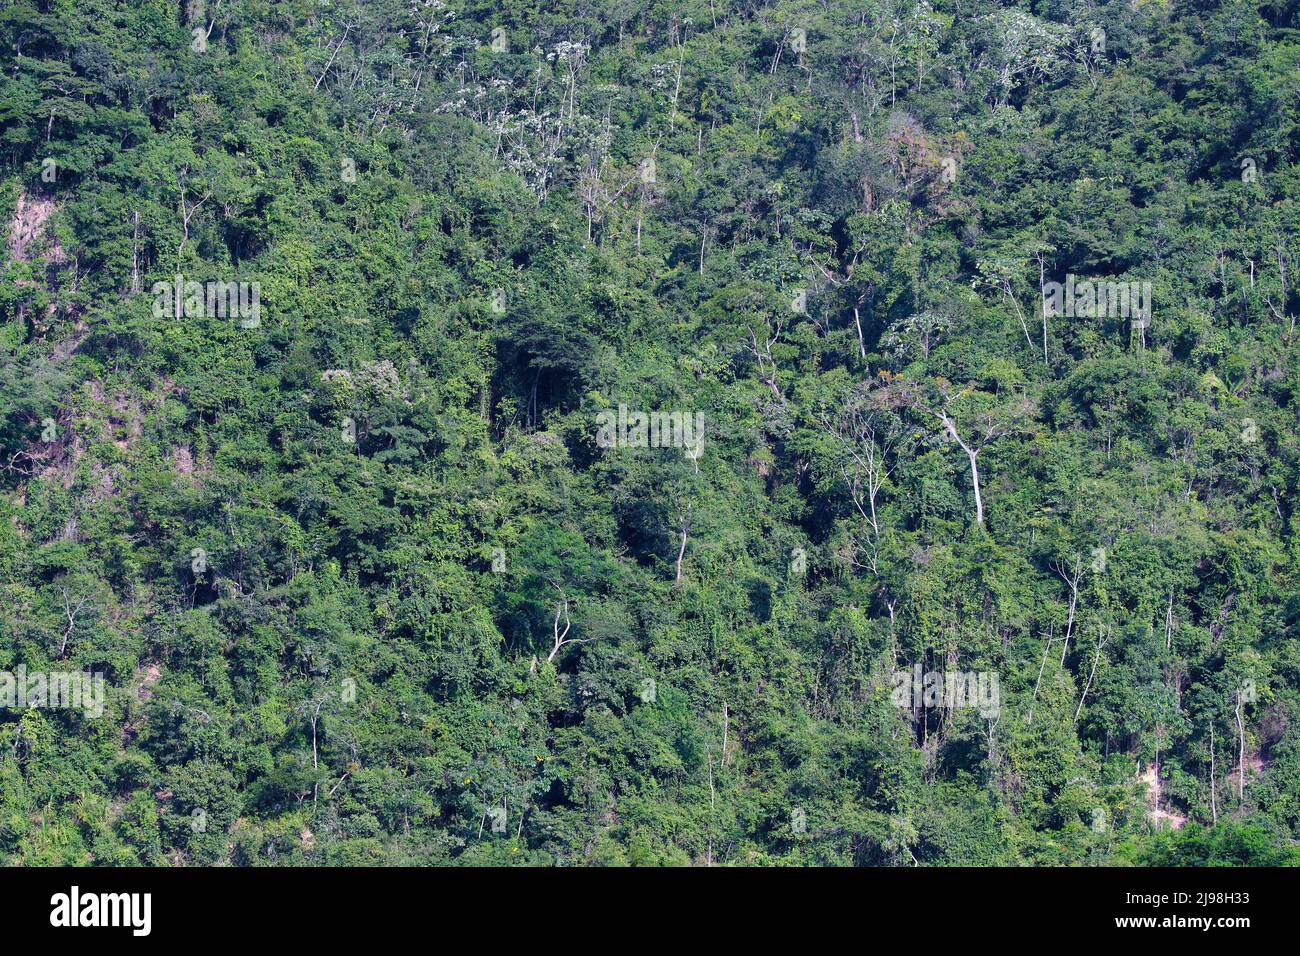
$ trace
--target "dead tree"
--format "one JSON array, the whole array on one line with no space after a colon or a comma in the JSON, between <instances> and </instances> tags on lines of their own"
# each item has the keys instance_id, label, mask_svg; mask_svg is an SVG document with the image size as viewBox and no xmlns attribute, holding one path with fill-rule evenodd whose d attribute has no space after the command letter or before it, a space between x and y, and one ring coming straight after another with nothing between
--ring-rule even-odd
<instances>
[{"instance_id":1,"label":"dead tree","mask_svg":"<svg viewBox=\"0 0 1300 956\"><path fill-rule=\"evenodd\" d=\"M887 432L880 425L874 414L860 403L850 402L846 414L836 419L823 412L820 421L827 434L834 439L840 453L837 468L847 488L854 507L870 531L874 553L868 565L872 571L876 570L874 549L880 534L878 503L881 491L893 470L886 462L886 455L889 445Z\"/></svg>"},{"instance_id":2,"label":"dead tree","mask_svg":"<svg viewBox=\"0 0 1300 956\"><path fill-rule=\"evenodd\" d=\"M83 594L74 596L66 585L61 585L58 589L66 622L59 650L59 659L64 658L70 640L76 626L77 619L92 602L90 597Z\"/></svg>"},{"instance_id":3,"label":"dead tree","mask_svg":"<svg viewBox=\"0 0 1300 956\"><path fill-rule=\"evenodd\" d=\"M1073 568L1069 568L1058 561L1054 561L1051 566L1070 588L1070 597L1068 609L1067 626L1060 665L1064 666L1076 613L1082 572L1081 558L1076 556Z\"/></svg>"},{"instance_id":4,"label":"dead tree","mask_svg":"<svg viewBox=\"0 0 1300 956\"><path fill-rule=\"evenodd\" d=\"M675 563L675 583L682 582L684 557L692 524L693 503L686 500L686 493L678 488L670 492L672 508L674 533L678 540L679 547Z\"/></svg>"},{"instance_id":5,"label":"dead tree","mask_svg":"<svg viewBox=\"0 0 1300 956\"><path fill-rule=\"evenodd\" d=\"M557 606L553 623L553 646L547 658L547 662L552 662L563 646L575 643L583 643L583 641L566 637L571 629L571 621L569 615L569 601L562 587L555 583L551 582L558 592L560 597L560 602ZM560 619L562 615L564 619L564 627L562 632L560 629Z\"/></svg>"},{"instance_id":6,"label":"dead tree","mask_svg":"<svg viewBox=\"0 0 1300 956\"><path fill-rule=\"evenodd\" d=\"M786 405L786 399L778 381L778 372L772 349L777 345L784 330L784 319L779 319L764 321L761 331L756 331L754 324L747 325L748 341L743 347L754 357L757 364L760 379L767 385L781 405Z\"/></svg>"},{"instance_id":7,"label":"dead tree","mask_svg":"<svg viewBox=\"0 0 1300 956\"><path fill-rule=\"evenodd\" d=\"M1096 652L1089 676L1081 695L1074 719L1076 725L1080 715L1085 701L1098 667L1102 651L1109 641L1112 631L1108 625L1105 630L1105 637L1102 636L1102 625L1098 623L1098 635L1096 645Z\"/></svg>"},{"instance_id":8,"label":"dead tree","mask_svg":"<svg viewBox=\"0 0 1300 956\"><path fill-rule=\"evenodd\" d=\"M985 515L978 460L982 451L997 440L1014 430L1019 420L1025 418L1030 410L1029 400L1025 397L996 409L987 409L969 426L959 427L957 419L948 407L949 396L945 385L940 384L937 403L923 396L919 389L909 383L898 383L886 390L895 397L891 399L938 421L944 432L966 455L972 480L976 523L983 527Z\"/></svg>"}]
</instances>

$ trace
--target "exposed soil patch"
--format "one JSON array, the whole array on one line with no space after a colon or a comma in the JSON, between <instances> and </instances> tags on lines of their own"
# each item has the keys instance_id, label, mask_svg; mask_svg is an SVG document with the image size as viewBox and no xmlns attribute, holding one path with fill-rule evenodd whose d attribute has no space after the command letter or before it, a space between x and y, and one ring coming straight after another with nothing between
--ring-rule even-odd
<instances>
[{"instance_id":1,"label":"exposed soil patch","mask_svg":"<svg viewBox=\"0 0 1300 956\"><path fill-rule=\"evenodd\" d=\"M1139 773L1138 779L1146 785L1146 796L1148 808L1147 816L1154 826L1159 828L1167 825L1173 829L1181 829L1187 822L1186 815L1160 808L1160 803L1163 793L1163 787L1156 767L1152 765L1145 770Z\"/></svg>"},{"instance_id":2,"label":"exposed soil patch","mask_svg":"<svg viewBox=\"0 0 1300 956\"><path fill-rule=\"evenodd\" d=\"M194 473L195 467L194 457L191 449L187 446L178 446L173 449L172 455L174 471L183 476L188 476Z\"/></svg>"},{"instance_id":3,"label":"exposed soil patch","mask_svg":"<svg viewBox=\"0 0 1300 956\"><path fill-rule=\"evenodd\" d=\"M39 241L44 231L45 225L56 207L52 200L36 198L23 193L19 196L13 220L10 224L8 248L12 259L22 262L30 262L35 253L39 248Z\"/></svg>"},{"instance_id":4,"label":"exposed soil patch","mask_svg":"<svg viewBox=\"0 0 1300 956\"><path fill-rule=\"evenodd\" d=\"M140 699L146 701L152 698L154 694L151 686L160 680L162 673L160 666L156 664L152 664L146 669L137 692Z\"/></svg>"}]
</instances>

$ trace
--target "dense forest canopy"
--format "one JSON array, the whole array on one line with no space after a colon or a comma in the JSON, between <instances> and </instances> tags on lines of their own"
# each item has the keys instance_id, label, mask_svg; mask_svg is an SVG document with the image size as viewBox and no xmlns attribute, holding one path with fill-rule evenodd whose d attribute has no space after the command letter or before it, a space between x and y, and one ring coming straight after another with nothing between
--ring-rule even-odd
<instances>
[{"instance_id":1,"label":"dense forest canopy","mask_svg":"<svg viewBox=\"0 0 1300 956\"><path fill-rule=\"evenodd\" d=\"M1300 4L1163 0L337 0L1 0L0 206L7 229L0 319L0 859L11 864L971 865L1293 863L1300 859L1300 208ZM56 679L83 689L82 706L54 706Z\"/></svg>"}]
</instances>

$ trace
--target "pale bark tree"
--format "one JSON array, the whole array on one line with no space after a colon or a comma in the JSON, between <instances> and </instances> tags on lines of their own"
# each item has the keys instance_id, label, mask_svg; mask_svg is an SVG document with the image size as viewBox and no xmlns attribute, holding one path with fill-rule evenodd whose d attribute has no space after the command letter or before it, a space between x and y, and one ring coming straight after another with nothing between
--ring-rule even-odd
<instances>
[{"instance_id":1,"label":"pale bark tree","mask_svg":"<svg viewBox=\"0 0 1300 956\"><path fill-rule=\"evenodd\" d=\"M59 648L59 658L63 659L66 655L69 644L77 626L78 619L89 610L94 609L94 601L92 596L84 591L79 591L65 583L60 583L57 588L65 622Z\"/></svg>"},{"instance_id":2,"label":"pale bark tree","mask_svg":"<svg viewBox=\"0 0 1300 956\"><path fill-rule=\"evenodd\" d=\"M675 565L675 582L680 583L683 576L683 564L692 522L693 503L686 501L683 493L674 491L672 495L675 534L679 537L679 547Z\"/></svg>"},{"instance_id":3,"label":"pale bark tree","mask_svg":"<svg viewBox=\"0 0 1300 956\"><path fill-rule=\"evenodd\" d=\"M979 454L994 442L1013 431L1029 416L1032 408L1027 398L1022 395L1012 401L986 407L974 415L968 424L960 424L949 406L950 398L946 383L938 382L938 401L926 397L916 384L894 377L885 388L877 390L877 400L887 405L901 405L938 421L943 431L961 450L967 458L972 484L976 523L983 527L985 516L984 502L979 469ZM974 390L967 388L957 395L955 399L962 399ZM889 381L889 373L882 373L882 377Z\"/></svg>"},{"instance_id":4,"label":"pale bark tree","mask_svg":"<svg viewBox=\"0 0 1300 956\"><path fill-rule=\"evenodd\" d=\"M1212 824L1217 825L1216 768L1216 748L1214 728L1214 722L1211 718L1210 726L1210 795L1212 814Z\"/></svg>"},{"instance_id":5,"label":"pale bark tree","mask_svg":"<svg viewBox=\"0 0 1300 956\"><path fill-rule=\"evenodd\" d=\"M1166 652L1170 652L1172 644L1172 635L1175 625L1173 613L1175 590L1171 587L1166 611L1165 622Z\"/></svg>"},{"instance_id":6,"label":"pale bark tree","mask_svg":"<svg viewBox=\"0 0 1300 956\"><path fill-rule=\"evenodd\" d=\"M1070 597L1068 606L1067 625L1060 665L1064 666L1067 654L1075 618L1082 574L1082 558L1076 555L1074 564L1072 568L1058 561L1052 562L1051 566L1070 588Z\"/></svg>"},{"instance_id":7,"label":"pale bark tree","mask_svg":"<svg viewBox=\"0 0 1300 956\"><path fill-rule=\"evenodd\" d=\"M1044 647L1042 658L1040 662L1040 669L1037 677L1033 694L1031 698L1031 703L1027 713L1025 722L1027 726L1032 723L1033 711L1039 691L1046 663L1054 638L1049 627L1049 635Z\"/></svg>"},{"instance_id":8,"label":"pale bark tree","mask_svg":"<svg viewBox=\"0 0 1300 956\"><path fill-rule=\"evenodd\" d=\"M553 646L547 658L547 662L552 662L563 646L576 643L584 643L582 640L568 638L571 628L571 621L569 615L569 600L563 588L554 582L551 582L559 594L560 601L557 605L553 625ZM560 620L562 615L564 620L564 627L562 632L560 629Z\"/></svg>"},{"instance_id":9,"label":"pale bark tree","mask_svg":"<svg viewBox=\"0 0 1300 956\"><path fill-rule=\"evenodd\" d=\"M875 296L875 286L868 283L853 302L852 309L859 348L860 356L865 362L867 355L861 315L862 306L867 303L869 311ZM833 287L843 287L852 280L854 272L865 249L860 240L854 251L852 258L845 268L845 277L839 277L823 263L813 260L816 265Z\"/></svg>"},{"instance_id":10,"label":"pale bark tree","mask_svg":"<svg viewBox=\"0 0 1300 956\"><path fill-rule=\"evenodd\" d=\"M189 168L186 164L178 175L178 182L180 193L180 212L183 234L176 256L177 267L179 271L185 246L189 243L191 222L198 211L212 196L214 188L210 183L206 188L201 197L192 203L187 201Z\"/></svg>"},{"instance_id":11,"label":"pale bark tree","mask_svg":"<svg viewBox=\"0 0 1300 956\"><path fill-rule=\"evenodd\" d=\"M861 320L860 309L866 298L867 294L863 292L856 301L853 307L853 312L855 321L855 325L860 352L860 357L865 361L867 357L865 346L865 342Z\"/></svg>"},{"instance_id":12,"label":"pale bark tree","mask_svg":"<svg viewBox=\"0 0 1300 956\"><path fill-rule=\"evenodd\" d=\"M956 418L949 410L945 402L935 407L917 406L940 422L945 432L967 457L971 477L977 524L983 526L985 514L979 467L979 456L982 451L998 439L1010 433L1016 427L1018 418L1029 413L1029 402L1023 398L1013 406L996 415L991 411L984 411L966 431L966 436L959 430Z\"/></svg>"},{"instance_id":13,"label":"pale bark tree","mask_svg":"<svg viewBox=\"0 0 1300 956\"><path fill-rule=\"evenodd\" d=\"M855 509L869 531L871 554L867 567L876 572L876 551L881 531L878 507L882 490L894 468L886 463L889 444L889 430L871 409L860 402L850 399L843 413L837 417L824 412L819 417L820 424L835 443L838 453L836 468L843 480Z\"/></svg>"},{"instance_id":14,"label":"pale bark tree","mask_svg":"<svg viewBox=\"0 0 1300 956\"><path fill-rule=\"evenodd\" d=\"M1048 249L1043 247L1034 249L1034 258L1039 267L1039 297L1042 328L1043 361L1045 366L1049 365L1048 346L1048 312L1045 288L1046 264Z\"/></svg>"},{"instance_id":15,"label":"pale bark tree","mask_svg":"<svg viewBox=\"0 0 1300 956\"><path fill-rule=\"evenodd\" d=\"M746 327L749 341L743 346L754 358L757 364L760 379L772 392L774 396L782 405L786 405L786 399L778 381L778 372L776 362L773 356L773 348L778 344L785 327L784 319L778 317L774 319L764 319L761 328L756 329L757 323L749 323Z\"/></svg>"},{"instance_id":16,"label":"pale bark tree","mask_svg":"<svg viewBox=\"0 0 1300 956\"><path fill-rule=\"evenodd\" d=\"M345 31L339 40L335 43L331 43L331 55L321 74L316 80L314 86L314 90L318 90L321 84L332 67L340 51L346 42L348 36L356 24L350 23L345 26Z\"/></svg>"},{"instance_id":17,"label":"pale bark tree","mask_svg":"<svg viewBox=\"0 0 1300 956\"><path fill-rule=\"evenodd\" d=\"M1103 637L1102 626L1099 622L1096 644L1096 652L1090 673L1081 695L1074 719L1076 725L1079 718L1087 696L1096 673L1103 650L1109 642L1112 630L1108 624L1105 628L1105 636Z\"/></svg>"},{"instance_id":18,"label":"pale bark tree","mask_svg":"<svg viewBox=\"0 0 1300 956\"><path fill-rule=\"evenodd\" d=\"M1236 705L1234 711L1238 732L1239 753L1238 796L1239 803L1244 800L1245 745L1244 720L1244 702L1242 690L1238 688Z\"/></svg>"},{"instance_id":19,"label":"pale bark tree","mask_svg":"<svg viewBox=\"0 0 1300 956\"><path fill-rule=\"evenodd\" d=\"M333 694L327 691L319 694L313 699L302 705L302 709L306 716L310 727L312 751L312 766L314 771L319 770L319 758L318 735L322 708L332 699ZM319 786L319 781L313 783L313 804L317 803Z\"/></svg>"},{"instance_id":20,"label":"pale bark tree","mask_svg":"<svg viewBox=\"0 0 1300 956\"><path fill-rule=\"evenodd\" d=\"M984 509L978 467L978 457L982 447L969 445L961 436L956 428L956 424L945 408L941 408L933 413L939 420L950 436L958 445L968 458L972 482L977 524L984 525Z\"/></svg>"},{"instance_id":21,"label":"pale bark tree","mask_svg":"<svg viewBox=\"0 0 1300 956\"><path fill-rule=\"evenodd\" d=\"M1280 307L1274 304L1271 296L1266 297L1266 302L1270 310L1276 318L1287 326L1286 338L1289 343L1294 336L1296 317L1286 312L1286 305L1289 296L1288 275L1288 256L1285 243L1279 238L1274 251L1280 286ZM1253 278L1253 262L1252 265L1252 288L1254 283Z\"/></svg>"}]
</instances>

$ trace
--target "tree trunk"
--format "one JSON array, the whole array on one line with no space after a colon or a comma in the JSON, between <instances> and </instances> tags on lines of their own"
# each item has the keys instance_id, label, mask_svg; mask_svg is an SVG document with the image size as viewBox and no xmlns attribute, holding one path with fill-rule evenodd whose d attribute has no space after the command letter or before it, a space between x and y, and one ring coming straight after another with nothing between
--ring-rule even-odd
<instances>
[{"instance_id":1,"label":"tree trunk","mask_svg":"<svg viewBox=\"0 0 1300 956\"><path fill-rule=\"evenodd\" d=\"M984 521L984 513L977 461L980 448L972 449L960 436L952 419L943 411L936 415L952 438L968 457L971 470L976 511L977 524L982 526Z\"/></svg>"},{"instance_id":2,"label":"tree trunk","mask_svg":"<svg viewBox=\"0 0 1300 956\"><path fill-rule=\"evenodd\" d=\"M1241 692L1238 690L1238 700L1235 712L1238 729L1239 743L1239 771L1238 792L1239 802L1244 801L1244 731L1243 704Z\"/></svg>"},{"instance_id":3,"label":"tree trunk","mask_svg":"<svg viewBox=\"0 0 1300 956\"><path fill-rule=\"evenodd\" d=\"M973 490L976 509L976 523L982 526L984 522L984 511L981 493L977 460L978 450L973 451L967 450L967 454L969 459L973 485Z\"/></svg>"},{"instance_id":4,"label":"tree trunk","mask_svg":"<svg viewBox=\"0 0 1300 956\"><path fill-rule=\"evenodd\" d=\"M1216 776L1215 751L1215 741L1213 720L1211 720L1210 726L1211 764L1210 771L1211 775L1210 788L1210 795L1212 814L1212 821L1214 825L1217 825Z\"/></svg>"}]
</instances>

